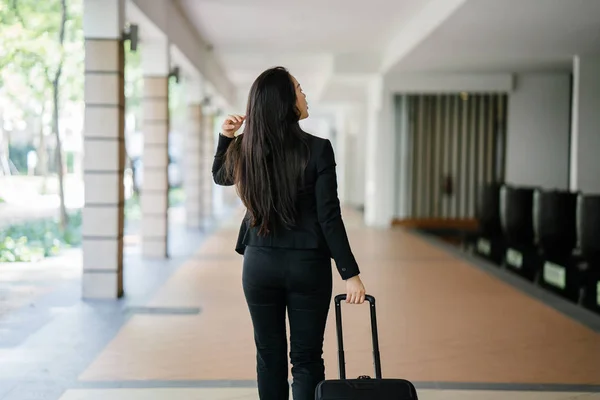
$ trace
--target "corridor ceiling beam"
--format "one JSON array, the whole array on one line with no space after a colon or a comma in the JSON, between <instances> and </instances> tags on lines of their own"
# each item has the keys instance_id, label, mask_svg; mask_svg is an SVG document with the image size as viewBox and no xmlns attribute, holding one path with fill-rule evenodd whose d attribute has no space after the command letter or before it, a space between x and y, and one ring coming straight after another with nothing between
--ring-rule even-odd
<instances>
[{"instance_id":1,"label":"corridor ceiling beam","mask_svg":"<svg viewBox=\"0 0 600 400\"><path fill-rule=\"evenodd\" d=\"M212 51L212 46L205 41L184 15L178 3L174 1L163 1L129 0L128 15L135 18L136 11L140 13L168 38L170 44L178 48L181 53L190 61L193 66L211 85L228 104L232 105L236 104L236 89L226 76L225 71L219 63Z\"/></svg>"},{"instance_id":2,"label":"corridor ceiling beam","mask_svg":"<svg viewBox=\"0 0 600 400\"><path fill-rule=\"evenodd\" d=\"M424 3L423 7L411 18L399 30L394 36L387 47L383 57L380 72L385 73L389 71L436 29L464 4L468 0L431 0Z\"/></svg>"}]
</instances>

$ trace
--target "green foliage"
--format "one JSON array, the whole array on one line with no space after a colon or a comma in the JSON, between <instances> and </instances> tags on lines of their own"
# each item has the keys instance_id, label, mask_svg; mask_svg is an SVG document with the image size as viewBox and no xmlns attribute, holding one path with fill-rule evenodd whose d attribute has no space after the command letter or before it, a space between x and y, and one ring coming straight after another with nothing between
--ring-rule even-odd
<instances>
[{"instance_id":1,"label":"green foliage","mask_svg":"<svg viewBox=\"0 0 600 400\"><path fill-rule=\"evenodd\" d=\"M63 62L62 78L60 83L63 100L76 101L83 101L83 76L84 42L82 24L82 0L67 0L68 13L65 28L64 50L60 47L59 38L61 15L61 0L2 0L0 4L0 86L4 94L15 103L17 109L21 109L24 115L38 116L42 110L49 112L51 108L47 105L51 100L52 81L62 60ZM43 116L45 124L49 124L49 115Z\"/></svg>"},{"instance_id":2,"label":"green foliage","mask_svg":"<svg viewBox=\"0 0 600 400\"><path fill-rule=\"evenodd\" d=\"M59 221L56 219L45 219L33 221L12 225L0 231L0 262L29 262L56 255L64 248L69 247L78 247L81 243L81 225L82 221L81 210L71 214L69 219L69 223L63 235L60 231Z\"/></svg>"},{"instance_id":3,"label":"green foliage","mask_svg":"<svg viewBox=\"0 0 600 400\"><path fill-rule=\"evenodd\" d=\"M183 189L181 188L171 188L169 191L169 207L174 207L179 206L183 204L185 200L185 194Z\"/></svg>"},{"instance_id":4,"label":"green foliage","mask_svg":"<svg viewBox=\"0 0 600 400\"><path fill-rule=\"evenodd\" d=\"M66 245L74 247L80 247L82 240L81 230L82 222L82 214L81 210L77 210L79 211L69 214L68 223L66 227L65 231L62 235L62 240ZM57 221L54 222L58 223Z\"/></svg>"},{"instance_id":5,"label":"green foliage","mask_svg":"<svg viewBox=\"0 0 600 400\"><path fill-rule=\"evenodd\" d=\"M60 224L58 219L43 219L12 225L0 231L0 262L28 262L56 255L64 248L81 246L81 240L82 212L78 211L70 214L68 220L68 224L64 233L60 232ZM125 202L125 215L128 220L139 220L141 216L140 198L135 194ZM169 192L169 204L171 208L183 204L185 197L184 191L180 188L172 188Z\"/></svg>"},{"instance_id":6,"label":"green foliage","mask_svg":"<svg viewBox=\"0 0 600 400\"><path fill-rule=\"evenodd\" d=\"M74 173L75 167L75 154L73 151L69 151L65 153L66 163L67 169L67 173Z\"/></svg>"},{"instance_id":7,"label":"green foliage","mask_svg":"<svg viewBox=\"0 0 600 400\"><path fill-rule=\"evenodd\" d=\"M62 16L61 0L0 0L0 93L10 113L5 114L4 119L12 124L37 120L41 127L40 133L47 135L53 132L52 122L53 98L53 83L59 67L62 67L59 83L58 114L67 106L72 111L74 106L83 106L83 89L84 77L83 73L84 49L83 24L82 18L83 10L82 0L65 0L67 10L63 47L59 42ZM21 172L27 171L25 159L11 148L11 157ZM45 160L53 165L57 164L53 156Z\"/></svg>"},{"instance_id":8,"label":"green foliage","mask_svg":"<svg viewBox=\"0 0 600 400\"><path fill-rule=\"evenodd\" d=\"M141 102L143 94L143 71L141 65L141 60L140 51L134 52L131 51L129 46L125 46L125 75L124 88L126 99L126 108L128 109L141 110L142 105Z\"/></svg>"},{"instance_id":9,"label":"green foliage","mask_svg":"<svg viewBox=\"0 0 600 400\"><path fill-rule=\"evenodd\" d=\"M27 174L28 169L27 162L27 157L29 152L36 149L32 145L18 146L9 145L9 150L10 158L21 175L22 174Z\"/></svg>"},{"instance_id":10,"label":"green foliage","mask_svg":"<svg viewBox=\"0 0 600 400\"><path fill-rule=\"evenodd\" d=\"M141 207L139 195L135 192L130 198L126 200L125 205L124 213L127 220L139 220L141 217Z\"/></svg>"},{"instance_id":11,"label":"green foliage","mask_svg":"<svg viewBox=\"0 0 600 400\"><path fill-rule=\"evenodd\" d=\"M142 215L139 195L135 192L130 198L126 200L124 213L127 220L137 220L141 219ZM185 198L185 194L183 188L170 188L168 195L169 207L175 207L183 205Z\"/></svg>"},{"instance_id":12,"label":"green foliage","mask_svg":"<svg viewBox=\"0 0 600 400\"><path fill-rule=\"evenodd\" d=\"M71 112L83 107L84 57L84 41L82 25L83 0L1 0L0 5L0 94L9 101L8 108L14 113L7 118L13 123L20 123L35 118L41 122L44 134L52 133L56 135L57 157L61 155L60 116L67 103ZM58 162L61 199L61 218L65 227L66 215L64 204L62 163Z\"/></svg>"}]
</instances>

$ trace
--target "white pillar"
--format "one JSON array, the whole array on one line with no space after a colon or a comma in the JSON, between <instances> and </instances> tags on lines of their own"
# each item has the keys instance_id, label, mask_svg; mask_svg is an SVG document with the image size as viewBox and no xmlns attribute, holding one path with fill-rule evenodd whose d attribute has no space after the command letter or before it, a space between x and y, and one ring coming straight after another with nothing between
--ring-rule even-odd
<instances>
[{"instance_id":1,"label":"white pillar","mask_svg":"<svg viewBox=\"0 0 600 400\"><path fill-rule=\"evenodd\" d=\"M356 207L364 207L365 201L365 191L366 185L365 181L366 153L365 154L367 132L366 131L365 114L364 105L359 105L352 113L352 117L350 123L352 139L352 161L351 188L351 204Z\"/></svg>"},{"instance_id":2,"label":"white pillar","mask_svg":"<svg viewBox=\"0 0 600 400\"><path fill-rule=\"evenodd\" d=\"M335 155L337 167L336 170L338 185L338 195L342 204L344 205L348 204L348 187L347 183L349 163L348 150L348 135L346 121L346 112L340 109L335 112L335 127L336 133L334 145L335 147Z\"/></svg>"},{"instance_id":3,"label":"white pillar","mask_svg":"<svg viewBox=\"0 0 600 400\"><path fill-rule=\"evenodd\" d=\"M215 213L214 199L215 195L215 185L213 181L211 173L215 150L215 139L214 112L208 108L204 110L203 116L202 127L203 131L202 136L202 165L201 170L203 175L202 186L202 209L203 223L205 226L210 225L214 217Z\"/></svg>"},{"instance_id":4,"label":"white pillar","mask_svg":"<svg viewBox=\"0 0 600 400\"><path fill-rule=\"evenodd\" d=\"M168 172L168 152L170 123L169 118L169 78L170 66L168 41L164 38L153 38L143 42L140 46L142 53L142 65L144 77L143 104L143 131L144 135L143 158L143 182L141 190L142 224L142 256L149 258L163 258L168 257L168 193L169 189Z\"/></svg>"},{"instance_id":5,"label":"white pillar","mask_svg":"<svg viewBox=\"0 0 600 400\"><path fill-rule=\"evenodd\" d=\"M114 299L123 295L123 238L124 216L124 190L123 179L125 160L124 131L124 56L122 36L125 10L123 0L84 0L85 69L85 88L84 157L83 161L85 192L85 204L83 210L83 263L82 294L83 298Z\"/></svg>"},{"instance_id":6,"label":"white pillar","mask_svg":"<svg viewBox=\"0 0 600 400\"><path fill-rule=\"evenodd\" d=\"M600 180L598 171L600 171L600 158L597 153L600 148L600 55L592 56L578 56L574 57L573 73L572 115L571 140L570 175L570 190L578 190L588 193L600 193Z\"/></svg>"},{"instance_id":7,"label":"white pillar","mask_svg":"<svg viewBox=\"0 0 600 400\"><path fill-rule=\"evenodd\" d=\"M364 192L365 188L364 177L364 166L365 156L364 147L361 143L365 136L365 131L362 127L361 114L361 106L354 106L347 110L345 117L345 152L344 150L345 164L344 183L346 187L345 190L345 203L350 206L357 208L364 204Z\"/></svg>"},{"instance_id":8,"label":"white pillar","mask_svg":"<svg viewBox=\"0 0 600 400\"><path fill-rule=\"evenodd\" d=\"M383 76L379 76L373 79L369 86L367 109L366 170L365 223L369 226L385 228L390 226L394 216L395 180L395 164L396 148L393 121L392 95L385 88Z\"/></svg>"},{"instance_id":9,"label":"white pillar","mask_svg":"<svg viewBox=\"0 0 600 400\"><path fill-rule=\"evenodd\" d=\"M186 134L184 154L184 185L185 197L186 223L189 228L202 228L202 181L211 178L203 168L203 159L202 148L203 132L202 89L200 79L197 78L189 82L188 99L188 125Z\"/></svg>"},{"instance_id":10,"label":"white pillar","mask_svg":"<svg viewBox=\"0 0 600 400\"><path fill-rule=\"evenodd\" d=\"M395 218L402 219L408 218L410 214L410 201L412 182L411 183L412 152L409 128L409 115L408 100L406 96L403 96L399 102L394 101L394 106L393 110L394 116L394 122L393 127L395 134L396 141L395 150L396 148L395 165L396 176L395 179L396 184L395 199Z\"/></svg>"}]
</instances>

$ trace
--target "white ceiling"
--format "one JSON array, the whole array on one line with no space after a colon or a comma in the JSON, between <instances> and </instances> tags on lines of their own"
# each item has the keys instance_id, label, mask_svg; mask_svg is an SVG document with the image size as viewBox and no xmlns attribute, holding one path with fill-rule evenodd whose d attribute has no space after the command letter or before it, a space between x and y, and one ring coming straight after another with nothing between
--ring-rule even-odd
<instances>
[{"instance_id":1,"label":"white ceiling","mask_svg":"<svg viewBox=\"0 0 600 400\"><path fill-rule=\"evenodd\" d=\"M263 70L276 65L286 66L302 84L309 98L320 97L322 91L331 76L338 56L350 60L371 59L385 49L396 30L418 10L424 0L308 0L300 1L278 0L180 0L182 6L202 36L212 45L230 80L238 86L240 96L244 100L250 85Z\"/></svg>"},{"instance_id":2,"label":"white ceiling","mask_svg":"<svg viewBox=\"0 0 600 400\"><path fill-rule=\"evenodd\" d=\"M566 70L570 68L573 54L600 53L600 0L308 0L300 1L278 0L177 0L203 39L214 47L213 51L230 81L236 86L241 105L245 102L250 85L263 70L276 65L286 66L301 82L310 101L316 100L329 106L334 103L355 104L365 101L366 83L375 73L436 72L504 72Z\"/></svg>"},{"instance_id":3,"label":"white ceiling","mask_svg":"<svg viewBox=\"0 0 600 400\"><path fill-rule=\"evenodd\" d=\"M368 51L374 49L383 49L394 30L394 25L402 23L423 0L368 0L306 0L302 1L276 0L181 0L202 35L220 51L281 52L319 53Z\"/></svg>"},{"instance_id":4,"label":"white ceiling","mask_svg":"<svg viewBox=\"0 0 600 400\"><path fill-rule=\"evenodd\" d=\"M600 53L600 1L596 0L470 0L396 65L395 71L441 71L508 72L559 70L567 70L571 68L573 54Z\"/></svg>"}]
</instances>

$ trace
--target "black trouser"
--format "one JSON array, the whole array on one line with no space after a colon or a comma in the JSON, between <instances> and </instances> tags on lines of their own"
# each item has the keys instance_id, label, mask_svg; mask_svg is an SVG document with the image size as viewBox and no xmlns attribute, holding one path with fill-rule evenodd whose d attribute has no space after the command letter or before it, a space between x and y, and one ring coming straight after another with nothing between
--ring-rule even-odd
<instances>
[{"instance_id":1,"label":"black trouser","mask_svg":"<svg viewBox=\"0 0 600 400\"><path fill-rule=\"evenodd\" d=\"M287 308L290 327L290 355L293 379L292 388L294 400L314 400L316 384L324 379L324 363L322 359L324 332L332 294L332 271L330 258L323 253L315 250L300 250L278 249L263 247L247 247L244 254L243 275L243 286L254 328L254 334L257 351L257 368L259 396L261 400L285 400L289 398L287 346L285 317Z\"/></svg>"}]
</instances>

